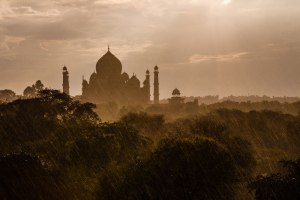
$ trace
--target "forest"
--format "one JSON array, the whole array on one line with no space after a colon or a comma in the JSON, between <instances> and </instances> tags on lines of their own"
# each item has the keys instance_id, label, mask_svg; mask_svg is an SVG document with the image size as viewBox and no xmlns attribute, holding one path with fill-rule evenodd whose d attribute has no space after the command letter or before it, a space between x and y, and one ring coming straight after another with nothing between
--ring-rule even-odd
<instances>
[{"instance_id":1,"label":"forest","mask_svg":"<svg viewBox=\"0 0 300 200\"><path fill-rule=\"evenodd\" d=\"M300 128L299 103L260 102L252 103L225 102L208 105L183 104L177 107L167 105L142 107L128 107L118 108L114 103L104 106L81 102L59 91L45 89L33 98L17 99L11 102L0 103L0 199L85 199L90 200L139 199L186 200L206 199L211 200L234 199L280 200L287 199L300 199Z\"/></svg>"}]
</instances>

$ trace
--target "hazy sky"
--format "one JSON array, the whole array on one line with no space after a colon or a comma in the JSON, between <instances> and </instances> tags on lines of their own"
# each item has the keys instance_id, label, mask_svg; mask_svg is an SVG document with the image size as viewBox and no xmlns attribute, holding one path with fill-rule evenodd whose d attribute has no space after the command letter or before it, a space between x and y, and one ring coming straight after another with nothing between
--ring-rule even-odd
<instances>
[{"instance_id":1,"label":"hazy sky","mask_svg":"<svg viewBox=\"0 0 300 200\"><path fill-rule=\"evenodd\" d=\"M140 80L144 80L146 68L150 70L152 75L154 65L158 65L160 69L160 88L162 97L170 97L172 90L177 86L184 96L218 94L222 96L230 95L265 94L272 96L300 96L300 0L294 0L41 0L0 0L0 89L10 88L20 94L26 86L31 85L39 79L48 87L61 89L62 79L62 68L64 64L68 67L70 74L71 95L81 94L81 85L82 75L88 78L95 69L96 62L107 50L108 42L112 52L123 62L123 68L130 76L134 71Z\"/></svg>"}]
</instances>

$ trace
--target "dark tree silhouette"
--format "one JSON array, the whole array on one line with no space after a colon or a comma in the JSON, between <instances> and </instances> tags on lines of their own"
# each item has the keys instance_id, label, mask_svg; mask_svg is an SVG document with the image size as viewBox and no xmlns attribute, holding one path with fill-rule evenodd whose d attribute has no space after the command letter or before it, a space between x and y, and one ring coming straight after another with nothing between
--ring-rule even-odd
<instances>
[{"instance_id":1,"label":"dark tree silhouette","mask_svg":"<svg viewBox=\"0 0 300 200\"><path fill-rule=\"evenodd\" d=\"M24 96L28 98L36 97L39 91L41 91L45 88L44 87L43 83L39 80L37 81L36 82L36 83L31 86L26 87L23 93Z\"/></svg>"},{"instance_id":2,"label":"dark tree silhouette","mask_svg":"<svg viewBox=\"0 0 300 200\"><path fill-rule=\"evenodd\" d=\"M26 153L21 153L17 154L8 154L0 156L0 199L27 200L49 200L67 198L67 193L64 189L62 180L61 175L56 171L51 170L46 164L37 157Z\"/></svg>"},{"instance_id":3,"label":"dark tree silhouette","mask_svg":"<svg viewBox=\"0 0 300 200\"><path fill-rule=\"evenodd\" d=\"M236 168L233 160L228 151L224 147L214 140L204 139L196 137L190 138L182 138L166 139L162 140L156 151L151 155L149 159L139 162L135 165L129 168L123 175L109 174L103 177L100 182L100 188L98 194L98 199L171 199L175 200L188 199L229 199L233 198L233 194L232 185L235 181L236 177Z\"/></svg>"},{"instance_id":4,"label":"dark tree silhouette","mask_svg":"<svg viewBox=\"0 0 300 200\"><path fill-rule=\"evenodd\" d=\"M6 89L4 90L0 90L0 100L5 101L9 100L15 97L16 96L15 92L14 92L11 90Z\"/></svg>"},{"instance_id":5,"label":"dark tree silhouette","mask_svg":"<svg viewBox=\"0 0 300 200\"><path fill-rule=\"evenodd\" d=\"M211 137L215 137L217 138L221 136L222 136L227 128L225 124L213 118L207 117L200 117L202 118L198 118L194 119L190 126L191 132L194 134L199 135L203 135Z\"/></svg>"},{"instance_id":6,"label":"dark tree silhouette","mask_svg":"<svg viewBox=\"0 0 300 200\"><path fill-rule=\"evenodd\" d=\"M39 80L37 81L36 81L35 85L34 85L37 91L41 91L45 88L44 87L43 83Z\"/></svg>"},{"instance_id":7,"label":"dark tree silhouette","mask_svg":"<svg viewBox=\"0 0 300 200\"><path fill-rule=\"evenodd\" d=\"M4 105L0 105L0 139L6 141L3 145L11 142L14 144L23 143L27 141L32 141L39 139L46 138L52 134L58 132L64 132L65 138L74 131L71 130L80 132L80 127L82 128L91 124L96 124L100 122L98 116L93 110L95 106L94 104L86 103L81 103L72 99L67 95L56 90L42 90L37 97L32 99L18 100Z\"/></svg>"},{"instance_id":8,"label":"dark tree silhouette","mask_svg":"<svg viewBox=\"0 0 300 200\"><path fill-rule=\"evenodd\" d=\"M255 198L258 200L299 200L300 198L300 159L299 159L295 161L280 161L281 165L285 168L286 172L282 173L273 174L266 176L258 176L249 186L250 191L255 191Z\"/></svg>"},{"instance_id":9,"label":"dark tree silhouette","mask_svg":"<svg viewBox=\"0 0 300 200\"><path fill-rule=\"evenodd\" d=\"M28 86L28 88L27 86L23 92L23 95L26 97L34 97L36 94L36 90L34 86Z\"/></svg>"},{"instance_id":10,"label":"dark tree silhouette","mask_svg":"<svg viewBox=\"0 0 300 200\"><path fill-rule=\"evenodd\" d=\"M228 150L233 158L235 162L238 167L239 177L240 179L247 178L251 177L253 171L256 164L255 158L253 156L253 150L251 144L247 140L237 137L233 137L228 130L227 125L223 122L211 116L206 116L204 117L196 118L189 123L190 130L192 134L212 138L225 146Z\"/></svg>"},{"instance_id":11,"label":"dark tree silhouette","mask_svg":"<svg viewBox=\"0 0 300 200\"><path fill-rule=\"evenodd\" d=\"M163 115L151 115L144 112L135 113L131 112L121 117L120 122L126 125L127 126L132 127L139 131L142 134L144 134L150 137L161 134L162 131L165 123L165 120Z\"/></svg>"},{"instance_id":12,"label":"dark tree silhouette","mask_svg":"<svg viewBox=\"0 0 300 200\"><path fill-rule=\"evenodd\" d=\"M96 127L83 137L79 139L72 145L70 155L71 161L76 165L83 166L91 171L96 171L106 167L109 163L114 162L115 164L122 165L133 162L137 159L145 156L150 150L152 143L150 140L138 134L136 130L119 123L115 123L111 124L103 124Z\"/></svg>"}]
</instances>

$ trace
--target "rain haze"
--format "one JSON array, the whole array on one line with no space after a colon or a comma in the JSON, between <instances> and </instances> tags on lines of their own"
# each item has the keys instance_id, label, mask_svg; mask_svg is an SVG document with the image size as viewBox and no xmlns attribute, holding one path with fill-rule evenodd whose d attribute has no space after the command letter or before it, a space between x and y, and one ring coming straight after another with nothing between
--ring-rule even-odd
<instances>
[{"instance_id":1,"label":"rain haze","mask_svg":"<svg viewBox=\"0 0 300 200\"><path fill-rule=\"evenodd\" d=\"M0 0L0 199L13 200L179 200L300 200L300 0Z\"/></svg>"},{"instance_id":2,"label":"rain haze","mask_svg":"<svg viewBox=\"0 0 300 200\"><path fill-rule=\"evenodd\" d=\"M121 60L124 69L130 76L135 72L140 79L144 78L146 69L152 70L156 64L160 69L160 92L162 98L168 98L175 87L179 87L183 95L190 96L221 95L220 96L253 94L275 96L300 96L300 1L296 0L185 0L88 0L47 0L43 1L29 0L25 1L13 0L0 0L0 89L11 89L20 95L25 88L40 79L47 87L61 89L62 79L61 72L64 65L68 67L70 75L70 94L74 96L81 94L82 75L88 78L94 71L96 62L107 50L108 43L112 52Z\"/></svg>"}]
</instances>

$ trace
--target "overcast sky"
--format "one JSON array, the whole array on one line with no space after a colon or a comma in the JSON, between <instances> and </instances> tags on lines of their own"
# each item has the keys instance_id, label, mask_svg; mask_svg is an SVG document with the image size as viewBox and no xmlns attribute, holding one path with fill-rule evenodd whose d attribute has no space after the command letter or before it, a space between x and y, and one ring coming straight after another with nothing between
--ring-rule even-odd
<instances>
[{"instance_id":1,"label":"overcast sky","mask_svg":"<svg viewBox=\"0 0 300 200\"><path fill-rule=\"evenodd\" d=\"M123 63L123 68L130 76L134 71L142 83L147 69L153 72L153 67L157 64L160 70L160 92L162 97L169 97L176 86L184 96L222 95L221 96L233 95L264 94L272 96L300 96L300 0L294 0L42 0L0 0L0 89L11 89L21 94L26 86L31 85L39 78L47 87L61 89L62 79L62 68L64 64L68 67L70 75L70 90L72 95L81 94L81 86L82 74L88 79L90 75L95 69L96 62L107 50L107 45L110 44L111 50Z\"/></svg>"}]
</instances>

